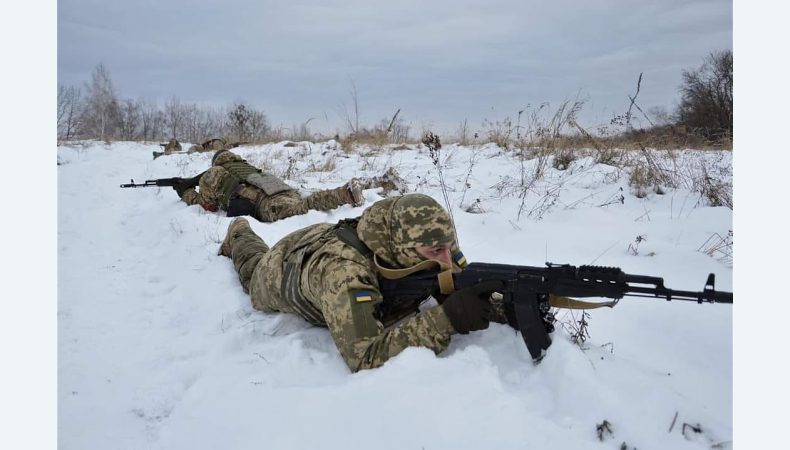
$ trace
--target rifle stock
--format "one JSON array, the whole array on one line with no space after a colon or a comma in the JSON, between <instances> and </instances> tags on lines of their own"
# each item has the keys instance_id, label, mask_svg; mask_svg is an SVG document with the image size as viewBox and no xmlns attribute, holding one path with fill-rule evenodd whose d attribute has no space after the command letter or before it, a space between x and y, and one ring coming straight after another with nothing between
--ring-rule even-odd
<instances>
[{"instance_id":1,"label":"rifle stock","mask_svg":"<svg viewBox=\"0 0 790 450\"><path fill-rule=\"evenodd\" d=\"M620 268L614 267L561 265L546 263L546 267L538 267L485 263L470 263L459 273L453 274L453 281L456 291L489 280L498 280L504 283L503 299L506 313L512 316L534 361L539 362L552 342L549 334L553 331L554 318L550 311L552 306L562 306L550 304L550 296L589 298L609 298L615 301L597 305L613 307L624 296L643 297L714 303L733 303L733 293L715 290L715 274L709 274L703 291L685 291L666 288L661 277L625 274ZM439 295L438 271L422 271L397 280L380 278L380 288L386 305L396 308L400 304Z\"/></svg>"}]
</instances>

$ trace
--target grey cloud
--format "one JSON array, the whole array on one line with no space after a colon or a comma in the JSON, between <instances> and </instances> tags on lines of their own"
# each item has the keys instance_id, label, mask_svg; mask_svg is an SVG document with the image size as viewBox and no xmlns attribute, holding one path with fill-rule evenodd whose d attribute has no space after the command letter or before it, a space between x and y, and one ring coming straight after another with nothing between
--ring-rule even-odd
<instances>
[{"instance_id":1,"label":"grey cloud","mask_svg":"<svg viewBox=\"0 0 790 450\"><path fill-rule=\"evenodd\" d=\"M557 103L580 94L589 100L584 112L589 120L601 120L627 108L627 94L632 93L639 72L645 72L640 98L645 109L657 105L670 109L676 101L681 69L698 66L711 50L732 48L732 1L681 1L639 2L620 0L574 1L404 1L398 2L350 1L195 1L141 2L60 0L58 11L58 79L62 84L79 84L88 80L94 65L104 62L124 97L179 98L183 101L224 105L242 98L267 111L274 123L297 123L319 115L327 127L342 125L336 112L342 102L349 102L350 79L357 85L364 120L371 124L401 108L403 117L417 126L423 121L453 126L466 117L478 124L485 118L512 116L526 104Z\"/></svg>"}]
</instances>

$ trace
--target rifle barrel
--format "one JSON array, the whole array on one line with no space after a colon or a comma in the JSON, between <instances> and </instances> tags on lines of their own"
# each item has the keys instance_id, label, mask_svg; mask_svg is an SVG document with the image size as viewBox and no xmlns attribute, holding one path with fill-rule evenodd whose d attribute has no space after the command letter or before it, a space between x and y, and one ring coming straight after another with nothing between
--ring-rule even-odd
<instances>
[{"instance_id":1,"label":"rifle barrel","mask_svg":"<svg viewBox=\"0 0 790 450\"><path fill-rule=\"evenodd\" d=\"M131 179L131 183L125 184L121 184L120 187L123 188L135 188L139 187L156 186L168 186L166 185L160 185L160 184L156 182L159 180L148 180L144 183L140 184L135 184L133 179L132 181Z\"/></svg>"},{"instance_id":2,"label":"rifle barrel","mask_svg":"<svg viewBox=\"0 0 790 450\"><path fill-rule=\"evenodd\" d=\"M637 297L658 298L665 298L667 301L674 300L695 301L699 303L705 302L714 303L733 303L733 294L730 292L724 292L712 290L694 291L690 291L674 290L661 287L656 288L637 286L629 286L625 295Z\"/></svg>"}]
</instances>

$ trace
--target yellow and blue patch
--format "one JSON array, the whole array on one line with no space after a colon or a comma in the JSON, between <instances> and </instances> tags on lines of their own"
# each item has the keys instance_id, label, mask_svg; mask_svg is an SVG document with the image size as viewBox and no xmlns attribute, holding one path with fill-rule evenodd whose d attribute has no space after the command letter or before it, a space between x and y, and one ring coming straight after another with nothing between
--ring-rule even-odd
<instances>
[{"instance_id":1,"label":"yellow and blue patch","mask_svg":"<svg viewBox=\"0 0 790 450\"><path fill-rule=\"evenodd\" d=\"M453 257L453 258L455 262L459 267L463 267L467 265L467 261L465 257L462 252L458 251Z\"/></svg>"},{"instance_id":2,"label":"yellow and blue patch","mask_svg":"<svg viewBox=\"0 0 790 450\"><path fill-rule=\"evenodd\" d=\"M347 337L350 339L378 336L383 328L374 316L377 305L377 301L381 296L374 291L353 289L349 291L349 301L351 302L349 310L350 314L350 319L353 324L353 335Z\"/></svg>"},{"instance_id":3,"label":"yellow and blue patch","mask_svg":"<svg viewBox=\"0 0 790 450\"><path fill-rule=\"evenodd\" d=\"M374 298L373 293L369 291L360 291L360 292L353 293L355 301L358 303L368 302L373 300Z\"/></svg>"}]
</instances>

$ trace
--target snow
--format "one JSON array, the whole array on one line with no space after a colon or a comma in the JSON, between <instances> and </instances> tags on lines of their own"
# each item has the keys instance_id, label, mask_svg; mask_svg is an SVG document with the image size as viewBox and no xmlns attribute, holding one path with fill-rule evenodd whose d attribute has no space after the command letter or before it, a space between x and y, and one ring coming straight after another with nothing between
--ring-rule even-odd
<instances>
[{"instance_id":1,"label":"snow","mask_svg":"<svg viewBox=\"0 0 790 450\"><path fill-rule=\"evenodd\" d=\"M312 327L297 316L256 312L240 285L230 260L216 254L231 218L182 203L171 188L120 189L118 184L155 178L195 175L209 167L211 152L151 157L159 145L120 142L60 146L57 151L58 443L61 449L363 448L367 449L602 448L676 449L731 448L733 439L733 305L625 298L614 309L589 310L589 338L581 347L571 342L569 330L558 324L546 359L534 366L520 336L504 324L453 338L449 349L438 356L423 348L409 348L379 369L350 373L326 329ZM545 262L618 266L628 273L663 277L668 288L701 291L708 273L716 273L716 289L732 291L732 260L700 251L707 240L731 233L733 214L727 206L712 207L687 183L639 198L632 193L627 172L583 156L562 172L547 165L544 177L533 184L522 204L523 187L539 161L524 160L495 146L467 147L448 145L442 149L442 169L462 249L470 261L542 266ZM429 194L444 204L439 175L424 147L369 149L346 153L331 141L287 147L282 143L235 149L248 161L288 177L287 182L304 193L338 186L354 176L374 176L393 165L407 181L411 191ZM381 197L371 188L362 207L304 214L267 225L251 220L252 228L270 244L302 226L354 217ZM654 156L696 174L703 168L723 182L732 182L732 153L688 150ZM578 321L581 311L559 311L560 322ZM599 440L595 427L607 420L613 432ZM464 211L477 200L481 214ZM702 428L698 434L683 423Z\"/></svg>"}]
</instances>

